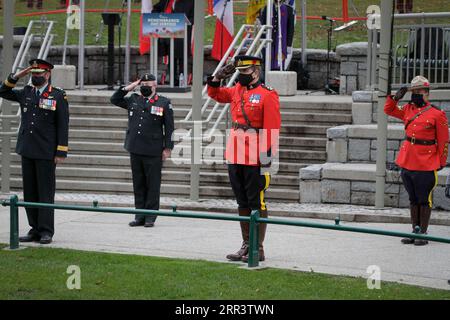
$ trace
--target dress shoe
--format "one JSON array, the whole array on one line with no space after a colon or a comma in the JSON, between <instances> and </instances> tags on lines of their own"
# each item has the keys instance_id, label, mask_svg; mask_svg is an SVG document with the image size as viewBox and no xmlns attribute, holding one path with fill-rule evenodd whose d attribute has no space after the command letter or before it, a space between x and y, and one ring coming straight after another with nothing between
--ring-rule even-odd
<instances>
[{"instance_id":1,"label":"dress shoe","mask_svg":"<svg viewBox=\"0 0 450 320\"><path fill-rule=\"evenodd\" d=\"M428 244L428 240L420 239L415 239L414 244L416 246L423 246ZM421 234L426 235L426 233L418 233Z\"/></svg>"},{"instance_id":2,"label":"dress shoe","mask_svg":"<svg viewBox=\"0 0 450 320\"><path fill-rule=\"evenodd\" d=\"M42 244L50 244L52 241L52 237L48 235L45 235L41 236L39 243Z\"/></svg>"},{"instance_id":3,"label":"dress shoe","mask_svg":"<svg viewBox=\"0 0 450 320\"><path fill-rule=\"evenodd\" d=\"M145 222L144 227L148 228L149 227L154 227L154 222Z\"/></svg>"},{"instance_id":4,"label":"dress shoe","mask_svg":"<svg viewBox=\"0 0 450 320\"><path fill-rule=\"evenodd\" d=\"M401 243L404 244L413 244L418 240L411 238L403 238L402 240L401 238Z\"/></svg>"},{"instance_id":5,"label":"dress shoe","mask_svg":"<svg viewBox=\"0 0 450 320\"><path fill-rule=\"evenodd\" d=\"M25 236L19 237L19 242L29 242L40 241L40 236L36 234L28 234Z\"/></svg>"},{"instance_id":6,"label":"dress shoe","mask_svg":"<svg viewBox=\"0 0 450 320\"><path fill-rule=\"evenodd\" d=\"M129 225L131 227L142 226L146 223L143 221L134 220L130 222Z\"/></svg>"}]
</instances>

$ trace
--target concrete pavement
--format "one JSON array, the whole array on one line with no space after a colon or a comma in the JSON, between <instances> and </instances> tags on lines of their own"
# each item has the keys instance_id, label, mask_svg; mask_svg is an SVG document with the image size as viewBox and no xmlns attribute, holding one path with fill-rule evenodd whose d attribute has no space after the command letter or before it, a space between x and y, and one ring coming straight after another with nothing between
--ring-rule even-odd
<instances>
[{"instance_id":1,"label":"concrete pavement","mask_svg":"<svg viewBox=\"0 0 450 320\"><path fill-rule=\"evenodd\" d=\"M427 246L420 247L401 245L400 238L278 225L269 225L265 246L267 260L261 266L368 278L367 268L372 265L380 267L382 280L450 290L450 245L441 243L431 243ZM240 230L237 222L164 217L159 217L154 228L129 228L128 223L132 217L128 215L69 211L56 211L56 231L54 242L48 247L61 248L178 258L197 259L221 262L226 262L225 255L238 249L240 245ZM344 222L345 225L375 228L408 232L411 228L406 224L364 223ZM9 208L0 207L0 242L9 243ZM450 237L450 226L431 225L430 234L437 236ZM25 234L29 230L24 209L20 207L20 235ZM308 219L325 223L333 223L330 221ZM38 244L31 244L28 246L41 246Z\"/></svg>"}]
</instances>

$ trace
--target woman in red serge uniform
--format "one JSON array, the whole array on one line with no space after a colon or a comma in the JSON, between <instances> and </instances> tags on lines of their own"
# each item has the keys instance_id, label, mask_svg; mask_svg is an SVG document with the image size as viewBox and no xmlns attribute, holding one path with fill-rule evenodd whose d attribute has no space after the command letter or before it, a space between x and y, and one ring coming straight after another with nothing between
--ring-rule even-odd
<instances>
[{"instance_id":1,"label":"woman in red serge uniform","mask_svg":"<svg viewBox=\"0 0 450 320\"><path fill-rule=\"evenodd\" d=\"M431 214L432 204L432 193L438 182L437 171L446 166L448 151L448 143L449 139L448 122L445 112L430 104L429 99L430 83L424 76L417 76L412 80L410 89L412 93L410 102L403 106L398 106L398 102L409 90L405 87L401 88L394 96L389 96L384 107L385 113L402 120L405 126L406 139L402 144L396 162L402 168L401 175L405 188L409 194L411 219L414 233L426 234ZM401 241L405 244L425 245L429 242L425 240L406 238Z\"/></svg>"}]
</instances>

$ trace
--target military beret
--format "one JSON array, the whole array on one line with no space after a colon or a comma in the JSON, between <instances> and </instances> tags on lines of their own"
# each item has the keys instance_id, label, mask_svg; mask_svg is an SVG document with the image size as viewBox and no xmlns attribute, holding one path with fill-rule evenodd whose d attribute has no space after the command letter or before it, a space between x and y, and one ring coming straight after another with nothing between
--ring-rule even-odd
<instances>
[{"instance_id":1,"label":"military beret","mask_svg":"<svg viewBox=\"0 0 450 320\"><path fill-rule=\"evenodd\" d=\"M141 77L141 81L155 81L156 79L154 75L152 74L145 74Z\"/></svg>"},{"instance_id":2,"label":"military beret","mask_svg":"<svg viewBox=\"0 0 450 320\"><path fill-rule=\"evenodd\" d=\"M244 55L237 55L234 60L234 64L237 69L245 69L252 66L261 66L262 62L262 59L258 57L254 56Z\"/></svg>"},{"instance_id":3,"label":"military beret","mask_svg":"<svg viewBox=\"0 0 450 320\"><path fill-rule=\"evenodd\" d=\"M32 66L31 72L40 72L49 71L55 67L50 63L44 60L40 59L33 59L29 61L30 66Z\"/></svg>"}]
</instances>

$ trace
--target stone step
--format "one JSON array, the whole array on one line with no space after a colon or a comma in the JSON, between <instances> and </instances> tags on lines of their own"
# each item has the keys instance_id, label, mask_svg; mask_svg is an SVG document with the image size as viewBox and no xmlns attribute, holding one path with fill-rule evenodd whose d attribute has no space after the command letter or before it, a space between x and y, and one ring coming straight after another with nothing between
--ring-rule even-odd
<instances>
[{"instance_id":1,"label":"stone step","mask_svg":"<svg viewBox=\"0 0 450 320\"><path fill-rule=\"evenodd\" d=\"M94 155L127 156L128 152L124 148L122 143L111 143L85 142L71 141L69 145L70 151L70 155ZM279 157L281 161L298 160L326 160L326 154L325 150L312 150L309 148L305 151L303 146L303 149L286 149L281 148L279 151ZM223 155L224 155L224 147L217 148L216 151ZM15 140L10 152L14 152ZM176 148L173 152L177 152Z\"/></svg>"},{"instance_id":2,"label":"stone step","mask_svg":"<svg viewBox=\"0 0 450 320\"><path fill-rule=\"evenodd\" d=\"M281 126L281 133L296 134L311 133L326 134L326 129L333 127L337 124L343 124L336 121L332 123L327 121L320 121L320 115L308 115L301 120L295 121L289 121ZM96 118L82 117L72 116L70 120L70 129L105 129L109 130L118 129L126 129L128 124L128 119L124 118L102 118L104 119ZM223 121L216 129L224 131L227 127ZM315 123L314 124L314 119L321 122ZM298 117L302 117L300 114Z\"/></svg>"},{"instance_id":3,"label":"stone step","mask_svg":"<svg viewBox=\"0 0 450 320\"><path fill-rule=\"evenodd\" d=\"M112 183L117 182L132 182L131 168L90 168L62 165L57 167L56 171L57 179L84 181L108 181ZM200 185L229 185L229 178L227 172L200 172ZM190 173L183 171L171 169L162 169L162 181L165 183L179 183L185 185L190 183ZM297 188L298 182L298 176L291 176L276 174L271 176L270 186L282 186L288 188ZM21 177L21 165L11 165L11 176L17 178Z\"/></svg>"},{"instance_id":4,"label":"stone step","mask_svg":"<svg viewBox=\"0 0 450 320\"><path fill-rule=\"evenodd\" d=\"M280 97L280 104L283 110L291 109L296 110L300 109L315 110L333 110L351 113L351 97L335 96L321 96L320 98L316 96L295 96L293 97ZM113 93L112 91L105 92L97 91L88 92L84 91L67 91L69 104L92 105L111 105L110 98ZM192 94L163 93L163 95L169 98L174 106L186 106L190 108L192 104ZM206 97L203 101L206 101Z\"/></svg>"},{"instance_id":5,"label":"stone step","mask_svg":"<svg viewBox=\"0 0 450 320\"><path fill-rule=\"evenodd\" d=\"M125 137L125 130L93 130L71 129L69 132L69 137L71 142L75 140L98 142L119 142L123 144ZM280 146L293 147L306 147L314 149L321 149L326 147L327 138L323 137L303 137L280 135ZM205 140L204 145L206 145L209 143Z\"/></svg>"},{"instance_id":6,"label":"stone step","mask_svg":"<svg viewBox=\"0 0 450 320\"><path fill-rule=\"evenodd\" d=\"M74 105L70 105L70 113L71 117L85 117L106 119L115 118L123 119L127 119L127 110L121 108L116 106L94 106ZM175 120L179 120L184 119L190 108L182 107L174 106L174 116Z\"/></svg>"},{"instance_id":7,"label":"stone step","mask_svg":"<svg viewBox=\"0 0 450 320\"><path fill-rule=\"evenodd\" d=\"M352 118L351 114L333 113L328 113L306 112L293 112L281 112L282 123L288 122L311 123L321 122L322 123L329 123L334 125L341 124L349 124L352 122Z\"/></svg>"},{"instance_id":8,"label":"stone step","mask_svg":"<svg viewBox=\"0 0 450 320\"><path fill-rule=\"evenodd\" d=\"M94 155L70 154L63 165L66 166L72 166L88 168L130 168L130 163L129 156ZM300 169L312 164L323 163L323 160L311 160L303 162L295 161L285 161L277 164L279 167L279 174L287 174L291 173L297 176ZM163 169L190 171L191 166L190 159L173 158L163 163ZM209 161L204 161L201 165L201 170L212 172L227 172L227 166L223 160L219 160L214 162ZM12 164L21 164L20 156L16 154L12 154Z\"/></svg>"},{"instance_id":9,"label":"stone step","mask_svg":"<svg viewBox=\"0 0 450 320\"><path fill-rule=\"evenodd\" d=\"M80 141L74 141L72 140L69 145L72 154L110 154L125 155L129 153L124 149L123 143L104 143ZM288 149L280 148L279 154L281 159L306 159L325 160L326 158L325 150L314 150ZM215 148L224 155L224 146Z\"/></svg>"},{"instance_id":10,"label":"stone step","mask_svg":"<svg viewBox=\"0 0 450 320\"><path fill-rule=\"evenodd\" d=\"M317 137L325 137L326 135L326 130L331 126L325 125L305 125L285 124L287 125L282 125L280 132L280 134L290 135L294 135L298 136L305 135Z\"/></svg>"},{"instance_id":11,"label":"stone step","mask_svg":"<svg viewBox=\"0 0 450 320\"><path fill-rule=\"evenodd\" d=\"M56 183L56 189L60 192L71 192L96 193L131 194L133 193L132 184L131 182L117 182L113 183L109 182L98 182L67 180L58 179ZM234 196L231 187L219 186L200 186L200 196L203 198L233 198ZM298 201L298 192L294 192L290 189L278 188L269 188L266 194L266 199L269 201L285 201L294 202ZM161 196L174 196L178 197L183 196L188 196L190 193L190 186L188 185L169 184L163 183L161 186ZM16 191L21 190L22 186L22 178L11 178L11 190Z\"/></svg>"}]
</instances>

